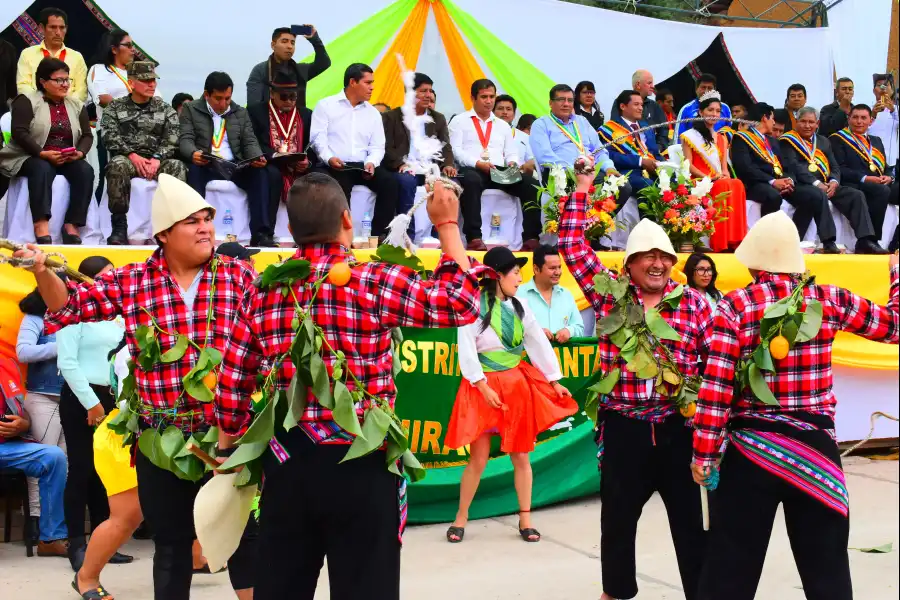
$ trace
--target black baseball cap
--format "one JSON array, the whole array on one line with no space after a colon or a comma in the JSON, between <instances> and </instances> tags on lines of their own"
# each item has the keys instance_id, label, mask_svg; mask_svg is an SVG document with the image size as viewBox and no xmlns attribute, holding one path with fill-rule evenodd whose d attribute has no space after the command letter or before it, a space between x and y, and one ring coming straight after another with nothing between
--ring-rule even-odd
<instances>
[{"instance_id":1,"label":"black baseball cap","mask_svg":"<svg viewBox=\"0 0 900 600\"><path fill-rule=\"evenodd\" d=\"M506 271L514 266L523 267L528 261L528 257L516 257L506 246L497 246L487 251L483 258L483 263L499 273Z\"/></svg>"},{"instance_id":2,"label":"black baseball cap","mask_svg":"<svg viewBox=\"0 0 900 600\"><path fill-rule=\"evenodd\" d=\"M217 247L216 253L220 255L228 256L233 258L246 260L261 251L258 249L251 249L244 246L237 242L225 242Z\"/></svg>"}]
</instances>

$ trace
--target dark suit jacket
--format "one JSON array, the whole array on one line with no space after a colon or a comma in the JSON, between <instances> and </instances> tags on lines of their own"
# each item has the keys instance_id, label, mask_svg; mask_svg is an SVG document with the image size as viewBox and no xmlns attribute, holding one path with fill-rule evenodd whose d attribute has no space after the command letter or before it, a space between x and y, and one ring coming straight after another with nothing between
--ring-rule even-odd
<instances>
[{"instance_id":1,"label":"dark suit jacket","mask_svg":"<svg viewBox=\"0 0 900 600\"><path fill-rule=\"evenodd\" d=\"M799 184L815 185L818 180L827 183L820 171L810 172L808 167L809 163L788 141L783 138L779 140L782 156L788 171L792 172L796 177L795 181ZM829 180L833 179L839 183L841 182L841 172L840 165L833 152L828 139L820 135L816 135L817 148L823 152L829 164L830 171Z\"/></svg>"},{"instance_id":2,"label":"dark suit jacket","mask_svg":"<svg viewBox=\"0 0 900 600\"><path fill-rule=\"evenodd\" d=\"M636 155L622 153L614 146L608 146L607 151L617 170L622 173L629 171L641 172L641 158ZM656 140L654 135L649 132L643 132L644 140L649 152L658 160L662 160ZM617 117L612 120L627 129L631 129L621 117ZM640 128L646 127L648 123L641 120L638 124ZM605 143L608 141L601 137L601 141Z\"/></svg>"},{"instance_id":3,"label":"dark suit jacket","mask_svg":"<svg viewBox=\"0 0 900 600\"><path fill-rule=\"evenodd\" d=\"M869 170L869 163L843 141L834 137L830 138L835 156L840 165L844 178L845 182L855 184L859 184L865 176L873 176L877 174ZM884 155L884 144L878 136L869 135L872 145Z\"/></svg>"},{"instance_id":4,"label":"dark suit jacket","mask_svg":"<svg viewBox=\"0 0 900 600\"><path fill-rule=\"evenodd\" d=\"M794 173L791 169L791 165L785 162L779 143L775 138L767 137L771 148L782 164L783 175L776 175L773 166L759 157L741 136L735 134L732 141L731 153L733 166L738 178L748 187L760 183L769 184L770 180L789 177L797 181Z\"/></svg>"},{"instance_id":5,"label":"dark suit jacket","mask_svg":"<svg viewBox=\"0 0 900 600\"><path fill-rule=\"evenodd\" d=\"M267 102L250 105L247 109L256 139L264 155L269 159L275 153L275 149L271 145L269 122L269 106ZM303 125L303 137L301 150L309 146L312 111L305 107L298 106ZM311 165L315 162L314 152L311 146L307 151Z\"/></svg>"},{"instance_id":6,"label":"dark suit jacket","mask_svg":"<svg viewBox=\"0 0 900 600\"><path fill-rule=\"evenodd\" d=\"M383 118L385 137L385 156L380 166L390 171L398 171L403 164L410 150L410 135L403 122L403 116L400 108L395 108L383 114ZM454 159L449 140L449 131L446 118L440 113L436 111L429 111L434 122L426 123L425 130L426 136L432 136L443 142L442 152L443 156L439 166L443 168L454 165Z\"/></svg>"},{"instance_id":7,"label":"dark suit jacket","mask_svg":"<svg viewBox=\"0 0 900 600\"><path fill-rule=\"evenodd\" d=\"M180 158L190 163L193 153L198 150L209 154L211 150L213 131L213 121L205 98L201 97L197 100L185 104L179 118L180 122L179 149ZM246 109L232 102L231 111L226 117L225 126L228 142L236 161L240 161L255 158L262 154L251 126Z\"/></svg>"},{"instance_id":8,"label":"dark suit jacket","mask_svg":"<svg viewBox=\"0 0 900 600\"><path fill-rule=\"evenodd\" d=\"M657 125L668 121L663 110L655 100L648 98L644 100L643 107L642 120L646 122L642 127L648 125ZM653 134L656 139L656 145L660 152L668 147L672 143L668 137L668 127L660 127L653 130ZM621 117L618 107L614 102L610 119L617 120ZM647 132L644 137L648 136Z\"/></svg>"},{"instance_id":9,"label":"dark suit jacket","mask_svg":"<svg viewBox=\"0 0 900 600\"><path fill-rule=\"evenodd\" d=\"M838 102L834 102L821 108L820 123L818 133L823 136L828 136L848 126L848 115L840 107Z\"/></svg>"}]
</instances>

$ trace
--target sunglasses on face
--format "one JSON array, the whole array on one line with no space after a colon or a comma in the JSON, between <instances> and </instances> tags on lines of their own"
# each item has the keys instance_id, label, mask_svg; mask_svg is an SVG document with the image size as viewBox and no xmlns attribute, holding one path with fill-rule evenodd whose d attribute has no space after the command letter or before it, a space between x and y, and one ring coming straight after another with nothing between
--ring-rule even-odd
<instances>
[{"instance_id":1,"label":"sunglasses on face","mask_svg":"<svg viewBox=\"0 0 900 600\"><path fill-rule=\"evenodd\" d=\"M279 92L278 95L279 99L283 101L295 101L298 97L296 93L284 92Z\"/></svg>"}]
</instances>

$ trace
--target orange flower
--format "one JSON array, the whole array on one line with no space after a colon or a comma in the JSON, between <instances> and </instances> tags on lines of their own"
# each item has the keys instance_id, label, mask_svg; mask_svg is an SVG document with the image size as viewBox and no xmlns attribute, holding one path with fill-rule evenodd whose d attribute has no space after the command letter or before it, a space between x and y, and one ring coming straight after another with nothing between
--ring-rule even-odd
<instances>
[{"instance_id":1,"label":"orange flower","mask_svg":"<svg viewBox=\"0 0 900 600\"><path fill-rule=\"evenodd\" d=\"M667 220L671 220L676 219L678 214L676 210L672 209L669 209L669 210L665 212L664 217Z\"/></svg>"},{"instance_id":2,"label":"orange flower","mask_svg":"<svg viewBox=\"0 0 900 600\"><path fill-rule=\"evenodd\" d=\"M617 207L616 203L614 199L608 198L610 199L605 200L602 205L602 209L607 212L613 212Z\"/></svg>"},{"instance_id":3,"label":"orange flower","mask_svg":"<svg viewBox=\"0 0 900 600\"><path fill-rule=\"evenodd\" d=\"M700 199L694 196L689 196L685 199L684 203L689 206L696 206L700 203Z\"/></svg>"}]
</instances>

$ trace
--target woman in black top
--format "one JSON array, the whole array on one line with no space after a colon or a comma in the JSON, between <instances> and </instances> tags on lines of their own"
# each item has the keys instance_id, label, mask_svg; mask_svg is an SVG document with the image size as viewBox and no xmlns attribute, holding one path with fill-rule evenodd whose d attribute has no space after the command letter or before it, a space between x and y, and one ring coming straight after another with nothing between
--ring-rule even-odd
<instances>
[{"instance_id":1,"label":"woman in black top","mask_svg":"<svg viewBox=\"0 0 900 600\"><path fill-rule=\"evenodd\" d=\"M594 84L589 81L582 81L576 86L574 95L576 100L576 107L575 114L585 117L596 131L605 123L605 118L596 99L596 92Z\"/></svg>"}]
</instances>

